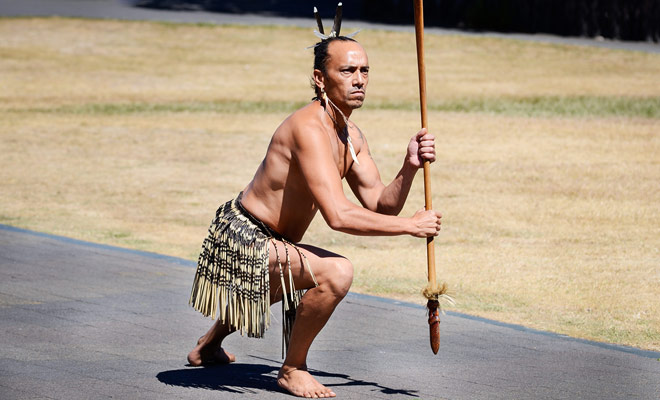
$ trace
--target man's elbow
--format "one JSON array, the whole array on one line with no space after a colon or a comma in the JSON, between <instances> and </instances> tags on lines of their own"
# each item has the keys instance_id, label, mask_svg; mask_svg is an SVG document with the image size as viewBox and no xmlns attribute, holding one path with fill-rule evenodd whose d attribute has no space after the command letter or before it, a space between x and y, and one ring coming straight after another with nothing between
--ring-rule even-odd
<instances>
[{"instance_id":1,"label":"man's elbow","mask_svg":"<svg viewBox=\"0 0 660 400\"><path fill-rule=\"evenodd\" d=\"M332 212L324 215L327 224L332 230L339 231L346 231L350 226L350 217L345 214L347 213L337 212Z\"/></svg>"},{"instance_id":2,"label":"man's elbow","mask_svg":"<svg viewBox=\"0 0 660 400\"><path fill-rule=\"evenodd\" d=\"M375 212L382 214L396 216L401 212L402 208L403 207L395 207L387 206L380 204L377 205Z\"/></svg>"},{"instance_id":3,"label":"man's elbow","mask_svg":"<svg viewBox=\"0 0 660 400\"><path fill-rule=\"evenodd\" d=\"M326 218L326 222L329 227L333 230L337 231L341 231L345 230L346 226L344 219L339 216L333 216L329 218Z\"/></svg>"}]
</instances>

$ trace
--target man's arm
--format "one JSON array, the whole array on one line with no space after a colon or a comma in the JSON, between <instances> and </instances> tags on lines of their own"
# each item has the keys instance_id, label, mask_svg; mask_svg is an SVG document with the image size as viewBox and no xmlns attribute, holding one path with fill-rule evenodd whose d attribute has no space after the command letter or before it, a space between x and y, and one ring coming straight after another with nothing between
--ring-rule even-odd
<instances>
[{"instance_id":1,"label":"man's arm","mask_svg":"<svg viewBox=\"0 0 660 400\"><path fill-rule=\"evenodd\" d=\"M339 172L332 156L332 149L329 137L313 124L305 126L298 126L293 129L294 144L292 150L292 154L299 166L309 189L325 220L332 229L356 235L393 235L408 234L419 237L425 237L437 235L440 228L440 214L433 211L419 210L412 218L405 218L377 213L356 205L349 201L344 194Z\"/></svg>"},{"instance_id":2,"label":"man's arm","mask_svg":"<svg viewBox=\"0 0 660 400\"><path fill-rule=\"evenodd\" d=\"M434 136L428 133L423 129L410 139L403 165L394 180L386 187L382 182L378 170L370 155L367 140L363 137L363 146L358 157L361 166L354 165L347 177L347 181L355 194L366 208L379 213L391 215L398 215L405 203L417 171L423 164L424 160L435 161Z\"/></svg>"}]
</instances>

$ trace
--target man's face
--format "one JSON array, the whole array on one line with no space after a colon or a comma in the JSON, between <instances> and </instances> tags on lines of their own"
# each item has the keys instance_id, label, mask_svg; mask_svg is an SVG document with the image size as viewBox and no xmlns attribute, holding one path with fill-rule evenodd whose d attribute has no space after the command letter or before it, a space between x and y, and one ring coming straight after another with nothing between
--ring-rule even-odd
<instances>
[{"instance_id":1,"label":"man's face","mask_svg":"<svg viewBox=\"0 0 660 400\"><path fill-rule=\"evenodd\" d=\"M326 93L334 103L341 108L356 109L362 106L365 99L369 68L368 59L365 51L359 43L350 41L335 41L329 44L328 51L329 59L326 65L327 75L323 77Z\"/></svg>"}]
</instances>

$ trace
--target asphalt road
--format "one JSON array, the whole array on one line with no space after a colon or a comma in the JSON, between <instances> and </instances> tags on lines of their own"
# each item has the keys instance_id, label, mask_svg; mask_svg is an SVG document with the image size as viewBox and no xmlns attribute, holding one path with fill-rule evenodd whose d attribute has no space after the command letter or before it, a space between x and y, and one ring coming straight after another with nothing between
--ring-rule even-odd
<instances>
[{"instance_id":1,"label":"asphalt road","mask_svg":"<svg viewBox=\"0 0 660 400\"><path fill-rule=\"evenodd\" d=\"M132 7L129 1L111 0L0 0L0 16L61 16L139 20L153 20L190 23L213 23L222 24L261 25L265 24L307 27L312 31L315 27L312 11L313 2L310 2L310 18L287 18L264 15L215 13L210 12L185 10L176 11L151 9ZM456 34L498 37L585 46L592 46L660 53L660 43L599 40L588 38L570 38L541 34L507 34L491 32L473 33L457 30L434 28L425 28L425 34ZM413 26L402 26L379 24L351 20L349 15L345 15L343 26L347 29L379 29L409 31L414 31ZM331 25L331 21L327 21L326 25Z\"/></svg>"},{"instance_id":2,"label":"asphalt road","mask_svg":"<svg viewBox=\"0 0 660 400\"><path fill-rule=\"evenodd\" d=\"M224 399L291 398L276 386L276 374L281 361L281 330L277 321L263 339L248 339L236 335L227 339L226 347L237 355L237 364L195 369L186 365L187 352L212 323L187 305L195 266L192 261L73 240L0 225L0 399ZM660 395L660 353L587 341L455 313L442 317L440 354L433 356L429 345L425 309L418 305L350 293L312 346L308 364L319 381L333 388L340 399L659 399ZM279 321L279 304L272 307L273 318Z\"/></svg>"}]
</instances>

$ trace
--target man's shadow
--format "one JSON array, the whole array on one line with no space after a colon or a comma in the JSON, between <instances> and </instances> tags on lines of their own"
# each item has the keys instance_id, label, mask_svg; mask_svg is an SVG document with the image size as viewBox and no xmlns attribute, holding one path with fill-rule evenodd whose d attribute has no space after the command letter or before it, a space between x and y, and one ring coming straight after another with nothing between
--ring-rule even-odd
<instances>
[{"instance_id":1,"label":"man's shadow","mask_svg":"<svg viewBox=\"0 0 660 400\"><path fill-rule=\"evenodd\" d=\"M219 365L197 368L188 367L183 369L164 371L157 374L157 379L164 384L189 388L199 388L234 393L249 393L254 394L260 391L287 393L277 385L277 378L278 366L262 364L249 364L233 363L228 365ZM398 394L417 397L415 390L400 389L390 388L377 383L352 378L348 375L329 373L320 371L310 370L311 375L318 377L334 378L339 382L333 382L324 379L324 385L334 388L345 386L371 386L373 391L378 391L384 394Z\"/></svg>"},{"instance_id":2,"label":"man's shadow","mask_svg":"<svg viewBox=\"0 0 660 400\"><path fill-rule=\"evenodd\" d=\"M198 388L235 393L255 393L259 391L283 392L276 382L276 378L279 368L274 366L259 364L249 364L233 363L229 365L216 365L204 367L190 367L182 369L159 372L156 377L159 381L168 385L190 388Z\"/></svg>"}]
</instances>

